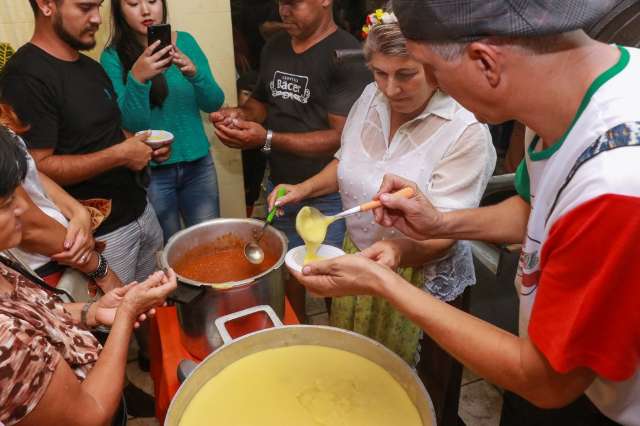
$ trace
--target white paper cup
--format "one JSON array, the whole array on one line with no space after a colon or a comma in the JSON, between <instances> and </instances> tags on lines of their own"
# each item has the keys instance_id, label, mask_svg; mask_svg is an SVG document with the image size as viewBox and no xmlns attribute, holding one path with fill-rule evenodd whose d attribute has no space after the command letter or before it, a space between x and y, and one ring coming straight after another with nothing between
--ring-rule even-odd
<instances>
[{"instance_id":1,"label":"white paper cup","mask_svg":"<svg viewBox=\"0 0 640 426\"><path fill-rule=\"evenodd\" d=\"M148 145L153 149L157 149L161 147L172 143L174 139L174 135L170 132L163 130L151 130L149 136L145 142ZM147 131L141 131L136 133L137 136L144 133Z\"/></svg>"},{"instance_id":2,"label":"white paper cup","mask_svg":"<svg viewBox=\"0 0 640 426\"><path fill-rule=\"evenodd\" d=\"M303 245L294 248L288 251L285 257L285 263L288 268L297 272L300 273L304 265L304 259L306 252L306 247ZM336 247L322 244L319 248L317 254L323 260L325 260L345 255L344 251Z\"/></svg>"}]
</instances>

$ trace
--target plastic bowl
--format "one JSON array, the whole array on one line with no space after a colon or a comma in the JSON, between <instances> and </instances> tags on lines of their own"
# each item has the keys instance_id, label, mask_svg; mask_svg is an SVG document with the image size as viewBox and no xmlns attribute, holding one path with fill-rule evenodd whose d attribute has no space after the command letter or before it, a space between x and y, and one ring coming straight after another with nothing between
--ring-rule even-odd
<instances>
[{"instance_id":1,"label":"plastic bowl","mask_svg":"<svg viewBox=\"0 0 640 426\"><path fill-rule=\"evenodd\" d=\"M303 245L294 248L288 251L285 257L285 263L289 269L300 273L304 265L304 259L306 252L306 247ZM320 260L325 260L345 255L344 251L336 247L322 244L318 250L317 255L323 259Z\"/></svg>"},{"instance_id":2,"label":"plastic bowl","mask_svg":"<svg viewBox=\"0 0 640 426\"><path fill-rule=\"evenodd\" d=\"M148 145L153 149L157 149L161 147L172 143L174 139L174 135L170 132L163 130L151 130L149 136L145 142ZM147 132L145 131L140 131L135 134L138 135Z\"/></svg>"}]
</instances>

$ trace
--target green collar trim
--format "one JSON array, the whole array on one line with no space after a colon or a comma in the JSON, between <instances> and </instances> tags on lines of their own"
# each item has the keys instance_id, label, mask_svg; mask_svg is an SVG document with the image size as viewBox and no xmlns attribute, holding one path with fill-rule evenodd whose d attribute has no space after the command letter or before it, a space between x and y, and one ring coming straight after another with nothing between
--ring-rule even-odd
<instances>
[{"instance_id":1,"label":"green collar trim","mask_svg":"<svg viewBox=\"0 0 640 426\"><path fill-rule=\"evenodd\" d=\"M628 50L621 46L617 46L621 54L617 63L597 77L590 86L585 94L573 120L569 128L557 142L551 146L541 151L534 151L539 139L535 138L529 146L528 152L529 158L533 161L537 161L549 159L554 153L558 151L587 107L593 96L603 85L625 69L629 62L630 56Z\"/></svg>"}]
</instances>

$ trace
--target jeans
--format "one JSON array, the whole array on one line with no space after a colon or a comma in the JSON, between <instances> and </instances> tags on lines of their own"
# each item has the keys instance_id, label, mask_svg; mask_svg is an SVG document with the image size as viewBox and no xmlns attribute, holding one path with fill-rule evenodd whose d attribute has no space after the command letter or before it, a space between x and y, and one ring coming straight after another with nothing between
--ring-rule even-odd
<instances>
[{"instance_id":1,"label":"jeans","mask_svg":"<svg viewBox=\"0 0 640 426\"><path fill-rule=\"evenodd\" d=\"M300 203L295 203L284 206L284 215L274 219L273 226L284 233L288 239L288 250L304 244L297 232L295 226L296 215L303 206L309 206L317 208L320 212L327 216L336 214L342 212L342 205L339 193L333 193L324 196L308 199ZM344 220L338 220L329 226L324 244L335 246L335 247L342 248L346 227ZM267 190L269 194L275 186L269 181Z\"/></svg>"},{"instance_id":2,"label":"jeans","mask_svg":"<svg viewBox=\"0 0 640 426\"><path fill-rule=\"evenodd\" d=\"M217 179L215 168L211 155L207 154L204 158L189 162L182 162L165 166L158 166L151 169L151 180L148 192L149 198L156 212L163 231L165 243L174 234L181 229L181 217L185 226L191 226L207 220L219 217L219 197Z\"/></svg>"}]
</instances>

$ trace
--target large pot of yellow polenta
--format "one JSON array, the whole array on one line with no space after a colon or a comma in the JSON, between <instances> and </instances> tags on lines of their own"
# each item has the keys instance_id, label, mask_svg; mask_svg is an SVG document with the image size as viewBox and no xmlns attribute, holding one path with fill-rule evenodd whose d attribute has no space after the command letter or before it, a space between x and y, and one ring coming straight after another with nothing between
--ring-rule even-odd
<instances>
[{"instance_id":1,"label":"large pot of yellow polenta","mask_svg":"<svg viewBox=\"0 0 640 426\"><path fill-rule=\"evenodd\" d=\"M299 325L283 327L275 313L265 305L216 319L216 326L226 344L209 355L199 364L182 384L171 403L165 421L165 425L178 426L201 426L212 425L235 426L436 426L432 402L420 379L402 359L376 341L355 333L332 327ZM270 316L275 328L263 330L232 340L224 327L225 323L246 315L255 315L261 311Z\"/></svg>"}]
</instances>

